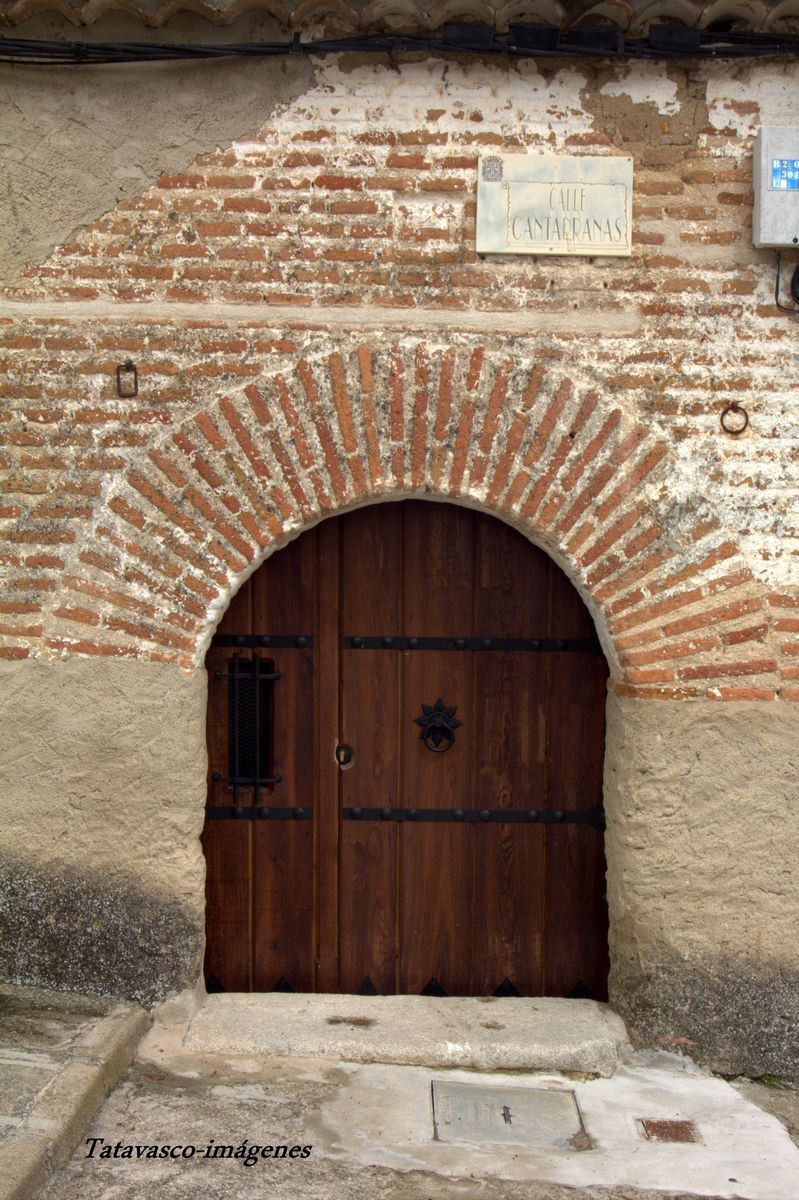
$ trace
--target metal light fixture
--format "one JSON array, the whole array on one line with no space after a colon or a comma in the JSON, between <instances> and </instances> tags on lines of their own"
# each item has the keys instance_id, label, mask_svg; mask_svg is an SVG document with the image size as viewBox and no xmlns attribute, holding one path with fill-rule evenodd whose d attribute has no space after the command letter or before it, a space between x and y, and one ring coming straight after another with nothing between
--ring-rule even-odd
<instances>
[{"instance_id":1,"label":"metal light fixture","mask_svg":"<svg viewBox=\"0 0 799 1200\"><path fill-rule=\"evenodd\" d=\"M132 398L138 395L138 375L137 368L132 360L127 360L122 364L117 365L116 372L116 383L118 395L122 398Z\"/></svg>"}]
</instances>

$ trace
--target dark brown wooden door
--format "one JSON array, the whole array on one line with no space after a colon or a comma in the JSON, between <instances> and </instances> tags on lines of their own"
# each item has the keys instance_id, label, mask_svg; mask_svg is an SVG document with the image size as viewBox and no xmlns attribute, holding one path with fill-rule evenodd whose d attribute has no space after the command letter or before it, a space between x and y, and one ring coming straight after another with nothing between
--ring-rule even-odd
<instances>
[{"instance_id":1,"label":"dark brown wooden door","mask_svg":"<svg viewBox=\"0 0 799 1200\"><path fill-rule=\"evenodd\" d=\"M508 526L472 510L433 502L410 501L373 506L325 522L267 560L234 598L208 654L209 809L203 839L208 868L206 977L210 986L228 989L414 993L606 996L608 962L604 855L601 814L606 666L596 643L593 622L574 588L549 557Z\"/></svg>"}]
</instances>

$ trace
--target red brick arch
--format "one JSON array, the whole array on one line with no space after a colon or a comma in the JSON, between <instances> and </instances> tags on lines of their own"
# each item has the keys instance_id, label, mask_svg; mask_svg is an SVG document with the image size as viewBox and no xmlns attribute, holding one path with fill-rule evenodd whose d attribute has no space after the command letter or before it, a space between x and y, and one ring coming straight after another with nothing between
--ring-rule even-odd
<instances>
[{"instance_id":1,"label":"red brick arch","mask_svg":"<svg viewBox=\"0 0 799 1200\"><path fill-rule=\"evenodd\" d=\"M243 579L272 551L318 520L348 507L408 495L428 496L478 506L513 524L554 556L589 602L610 661L615 687L627 693L664 697L773 698L780 690L780 670L771 642L768 598L699 495L678 499L671 448L649 426L631 419L604 390L574 382L560 367L547 368L463 334L438 346L410 334L393 342L358 338L319 345L238 391L217 398L137 454L135 463L114 479L92 521L78 538L55 599L42 617L46 653L123 655L171 661L189 670L199 664L214 626Z\"/></svg>"}]
</instances>

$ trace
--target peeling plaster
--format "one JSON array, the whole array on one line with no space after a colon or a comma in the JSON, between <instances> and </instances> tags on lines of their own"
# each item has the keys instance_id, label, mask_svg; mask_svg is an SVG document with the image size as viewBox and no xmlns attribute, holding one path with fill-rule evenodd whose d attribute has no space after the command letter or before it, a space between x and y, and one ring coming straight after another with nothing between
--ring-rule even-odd
<instances>
[{"instance_id":1,"label":"peeling plaster","mask_svg":"<svg viewBox=\"0 0 799 1200\"><path fill-rule=\"evenodd\" d=\"M281 133L304 127L311 110L316 121L335 120L338 128L366 123L374 127L395 128L405 116L418 118L420 99L429 105L427 120L432 130L463 133L470 126L478 133L483 127L513 133L530 142L563 147L568 136L591 130L591 117L575 101L586 84L586 71L567 65L548 79L533 61L503 66L475 61L464 64L433 59L403 64L401 73L387 70L384 63L352 57L318 61L316 83L303 100L273 122ZM439 105L443 111L434 116Z\"/></svg>"},{"instance_id":2,"label":"peeling plaster","mask_svg":"<svg viewBox=\"0 0 799 1200\"><path fill-rule=\"evenodd\" d=\"M729 65L717 64L710 68L707 85L708 119L715 130L729 131L732 136L747 138L754 136L761 125L791 126L798 124L797 93L799 89L799 65L792 61L772 65L767 73L757 72L753 68L741 67L736 70ZM731 76L739 82L742 100L730 100Z\"/></svg>"},{"instance_id":3,"label":"peeling plaster","mask_svg":"<svg viewBox=\"0 0 799 1200\"><path fill-rule=\"evenodd\" d=\"M672 115L677 113L680 107L677 84L668 77L665 64L634 64L619 69L617 78L610 80L599 89L601 95L619 96L627 95L634 104L654 103L662 115Z\"/></svg>"}]
</instances>

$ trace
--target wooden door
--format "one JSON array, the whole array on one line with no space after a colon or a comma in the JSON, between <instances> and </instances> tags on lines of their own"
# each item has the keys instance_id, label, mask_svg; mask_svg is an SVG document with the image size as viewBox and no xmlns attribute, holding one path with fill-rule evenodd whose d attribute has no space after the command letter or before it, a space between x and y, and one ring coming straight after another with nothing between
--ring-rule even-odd
<instances>
[{"instance_id":1,"label":"wooden door","mask_svg":"<svg viewBox=\"0 0 799 1200\"><path fill-rule=\"evenodd\" d=\"M268 560L234 598L209 651L209 806L203 839L208 866L206 976L210 988L268 990L451 994L589 995L606 999L608 960L601 803L606 670L590 616L572 585L549 557L505 524L468 509L418 500L372 506L323 523Z\"/></svg>"}]
</instances>

